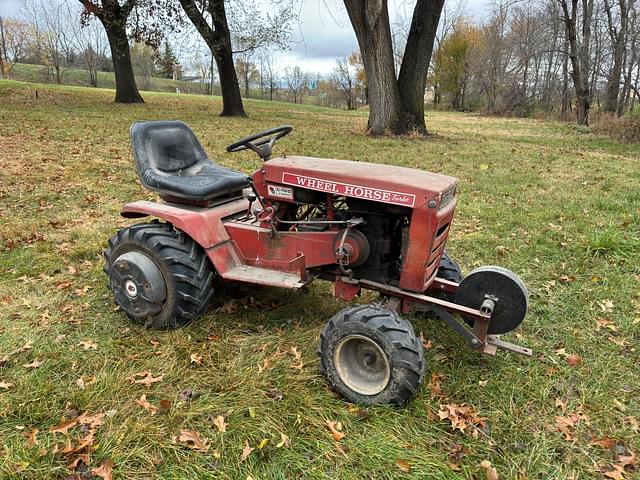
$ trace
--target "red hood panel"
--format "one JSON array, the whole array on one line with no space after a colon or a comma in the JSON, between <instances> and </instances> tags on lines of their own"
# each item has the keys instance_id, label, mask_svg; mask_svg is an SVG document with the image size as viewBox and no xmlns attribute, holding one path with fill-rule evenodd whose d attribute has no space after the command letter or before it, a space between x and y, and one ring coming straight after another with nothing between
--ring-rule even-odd
<instances>
[{"instance_id":1,"label":"red hood panel","mask_svg":"<svg viewBox=\"0 0 640 480\"><path fill-rule=\"evenodd\" d=\"M293 156L273 159L265 163L266 181L295 185L304 188L341 194L412 207L421 205L427 199L446 191L456 183L456 178L420 170L382 164L331 159ZM353 195L354 189L359 189Z\"/></svg>"}]
</instances>

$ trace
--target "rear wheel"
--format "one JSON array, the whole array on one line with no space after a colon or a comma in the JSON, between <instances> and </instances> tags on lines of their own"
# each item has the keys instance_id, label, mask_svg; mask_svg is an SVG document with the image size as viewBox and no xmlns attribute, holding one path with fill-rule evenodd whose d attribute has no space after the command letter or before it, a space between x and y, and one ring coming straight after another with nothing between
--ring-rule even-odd
<instances>
[{"instance_id":1,"label":"rear wheel","mask_svg":"<svg viewBox=\"0 0 640 480\"><path fill-rule=\"evenodd\" d=\"M350 402L368 405L379 404L392 404L401 405L410 399L419 387L424 371L424 359L422 345L416 336L410 323L399 316L394 310L370 305L349 307L341 311L326 323L320 335L320 346L318 351L322 370L332 388Z\"/></svg>"},{"instance_id":2,"label":"rear wheel","mask_svg":"<svg viewBox=\"0 0 640 480\"><path fill-rule=\"evenodd\" d=\"M113 293L116 304L120 306L133 321L159 329L176 328L197 317L205 311L213 294L212 287L214 272L204 251L186 234L173 228L170 224L155 222L135 225L121 230L109 240L108 248L104 251L105 263L105 272L109 277L109 287Z\"/></svg>"}]
</instances>

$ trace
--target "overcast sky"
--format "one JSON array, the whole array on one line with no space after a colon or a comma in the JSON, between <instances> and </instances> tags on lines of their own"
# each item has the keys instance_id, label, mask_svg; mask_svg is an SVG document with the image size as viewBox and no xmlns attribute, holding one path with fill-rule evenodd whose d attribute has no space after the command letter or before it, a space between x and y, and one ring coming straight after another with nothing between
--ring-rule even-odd
<instances>
[{"instance_id":1,"label":"overcast sky","mask_svg":"<svg viewBox=\"0 0 640 480\"><path fill-rule=\"evenodd\" d=\"M290 50L282 53L278 63L281 67L298 65L306 71L325 74L330 72L334 67L337 58L347 56L357 48L357 43L342 0L303 0L299 25L295 25ZM456 5L460 1L465 15L473 16L480 20L487 16L491 0L448 0L447 4ZM390 19L393 23L398 16L403 16L410 19L414 2L410 0L389 0ZM21 0L0 0L0 16L14 16L19 13Z\"/></svg>"}]
</instances>

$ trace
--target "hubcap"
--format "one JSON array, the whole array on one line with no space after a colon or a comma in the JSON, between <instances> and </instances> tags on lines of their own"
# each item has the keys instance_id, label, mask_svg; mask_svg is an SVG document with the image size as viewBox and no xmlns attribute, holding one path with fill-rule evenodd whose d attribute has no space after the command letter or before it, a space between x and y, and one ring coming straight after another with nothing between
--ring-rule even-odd
<instances>
[{"instance_id":1,"label":"hubcap","mask_svg":"<svg viewBox=\"0 0 640 480\"><path fill-rule=\"evenodd\" d=\"M145 253L138 251L130 251L119 256L114 262L110 271L110 282L117 304L132 316L140 318L159 313L162 309L167 296L167 287L164 277L157 264Z\"/></svg>"},{"instance_id":2,"label":"hubcap","mask_svg":"<svg viewBox=\"0 0 640 480\"><path fill-rule=\"evenodd\" d=\"M336 370L340 378L348 388L362 395L375 395L383 391L389 382L391 371L388 357L379 345L371 339L362 335L350 335L341 339L335 350L334 359Z\"/></svg>"},{"instance_id":3,"label":"hubcap","mask_svg":"<svg viewBox=\"0 0 640 480\"><path fill-rule=\"evenodd\" d=\"M131 280L127 280L125 283L125 291L127 295L131 298L135 298L137 295L137 287L135 283Z\"/></svg>"}]
</instances>

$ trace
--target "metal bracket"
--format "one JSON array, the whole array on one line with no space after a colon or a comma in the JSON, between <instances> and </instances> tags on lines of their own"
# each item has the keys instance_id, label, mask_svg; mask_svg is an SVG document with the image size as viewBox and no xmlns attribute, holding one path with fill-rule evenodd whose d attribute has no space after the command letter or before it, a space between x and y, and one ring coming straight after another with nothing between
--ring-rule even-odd
<instances>
[{"instance_id":1,"label":"metal bracket","mask_svg":"<svg viewBox=\"0 0 640 480\"><path fill-rule=\"evenodd\" d=\"M466 341L472 349L478 349L484 345L475 334L466 328L459 322L446 310L442 307L434 304L432 310L440 319L444 321Z\"/></svg>"},{"instance_id":2,"label":"metal bracket","mask_svg":"<svg viewBox=\"0 0 640 480\"><path fill-rule=\"evenodd\" d=\"M512 343L501 340L499 335L487 335L487 341L484 352L493 355L495 355L496 348L497 349L508 351L530 357L534 355L532 349L527 348L516 345ZM486 349L493 350L493 353L492 353Z\"/></svg>"}]
</instances>

